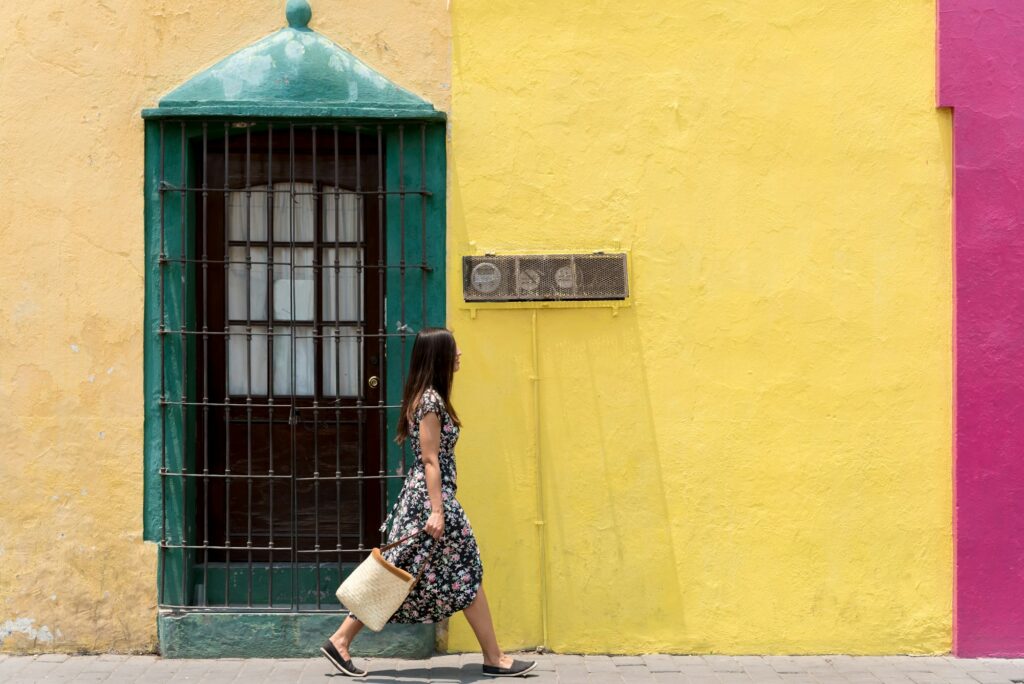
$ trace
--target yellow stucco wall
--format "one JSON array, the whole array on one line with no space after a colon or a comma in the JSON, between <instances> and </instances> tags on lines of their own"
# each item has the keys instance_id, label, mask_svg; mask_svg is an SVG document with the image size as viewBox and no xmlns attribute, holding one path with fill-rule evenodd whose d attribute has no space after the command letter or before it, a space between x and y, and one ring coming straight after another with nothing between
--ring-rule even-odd
<instances>
[{"instance_id":1,"label":"yellow stucco wall","mask_svg":"<svg viewBox=\"0 0 1024 684\"><path fill-rule=\"evenodd\" d=\"M951 640L951 344L950 121L934 107L934 6L932 1L772 2L457 0L452 3L453 83L449 234L449 318L464 352L456 398L465 426L460 446L460 495L480 536L489 596L505 647L540 644L542 631L535 478L539 458L547 539L547 645L556 650L592 652L943 652ZM461 254L486 251L611 249L618 245L632 252L634 306L613 315L601 309L539 311L536 319L539 413L533 400L532 312L460 310ZM451 648L473 650L476 643L461 617L452 624Z\"/></svg>"},{"instance_id":2,"label":"yellow stucco wall","mask_svg":"<svg viewBox=\"0 0 1024 684\"><path fill-rule=\"evenodd\" d=\"M0 651L151 650L156 642L156 557L154 545L141 542L142 460L143 149L140 110L196 72L284 24L284 0L84 0L41 0L29 3L3 3L0 12L0 360ZM446 4L433 0L348 0L344 3L315 3L313 27L342 44L390 78L447 109L449 96L450 26Z\"/></svg>"}]
</instances>

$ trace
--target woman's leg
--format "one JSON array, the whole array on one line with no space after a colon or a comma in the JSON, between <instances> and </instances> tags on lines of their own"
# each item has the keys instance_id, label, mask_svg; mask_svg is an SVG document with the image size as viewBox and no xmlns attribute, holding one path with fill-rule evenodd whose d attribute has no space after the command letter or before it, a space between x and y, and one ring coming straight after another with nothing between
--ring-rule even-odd
<instances>
[{"instance_id":1,"label":"woman's leg","mask_svg":"<svg viewBox=\"0 0 1024 684\"><path fill-rule=\"evenodd\" d=\"M481 587L474 600L463 612L473 630L482 650L485 664L503 667L510 667L513 659L502 652L498 644L494 630L491 616L483 587Z\"/></svg>"},{"instance_id":2,"label":"woman's leg","mask_svg":"<svg viewBox=\"0 0 1024 684\"><path fill-rule=\"evenodd\" d=\"M329 639L345 660L351 659L349 647L355 637L363 627L363 624L350 614L343 622L339 628Z\"/></svg>"}]
</instances>

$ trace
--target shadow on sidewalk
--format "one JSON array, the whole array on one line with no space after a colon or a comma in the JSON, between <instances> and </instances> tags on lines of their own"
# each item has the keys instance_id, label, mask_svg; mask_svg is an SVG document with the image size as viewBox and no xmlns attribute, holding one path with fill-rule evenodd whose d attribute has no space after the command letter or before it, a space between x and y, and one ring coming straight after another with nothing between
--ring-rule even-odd
<instances>
[{"instance_id":1,"label":"shadow on sidewalk","mask_svg":"<svg viewBox=\"0 0 1024 684\"><path fill-rule=\"evenodd\" d=\"M375 669L368 672L367 676L356 681L371 682L382 679L404 681L408 680L430 682L474 682L493 681L511 678L505 677L490 677L482 673L480 664L474 664L470 663L459 667L446 666L442 667L404 667L400 669L390 668ZM523 677L513 678L519 680L528 680L539 676L541 672L534 670ZM339 672L327 673L328 677L343 679L351 679Z\"/></svg>"}]
</instances>

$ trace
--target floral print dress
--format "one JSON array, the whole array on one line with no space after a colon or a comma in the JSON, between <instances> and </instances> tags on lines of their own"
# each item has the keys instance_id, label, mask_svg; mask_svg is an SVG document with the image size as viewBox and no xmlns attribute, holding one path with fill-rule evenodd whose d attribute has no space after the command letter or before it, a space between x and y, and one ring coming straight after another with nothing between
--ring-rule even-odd
<instances>
[{"instance_id":1,"label":"floral print dress","mask_svg":"<svg viewBox=\"0 0 1024 684\"><path fill-rule=\"evenodd\" d=\"M482 583L483 571L477 544L465 512L456 498L456 466L454 448L459 436L459 428L448 413L439 394L431 388L423 393L409 428L409 439L415 458L395 505L381 529L386 529L389 520L393 523L388 537L388 543L423 529L431 512L431 507L421 450L419 421L428 413L435 412L441 423L439 458L442 500L444 511L444 530L441 539L436 541L424 532L383 553L386 560L415 575L429 556L430 560L419 582L414 586L406 600L389 621L397 623L428 623L440 621L470 605L476 596Z\"/></svg>"}]
</instances>

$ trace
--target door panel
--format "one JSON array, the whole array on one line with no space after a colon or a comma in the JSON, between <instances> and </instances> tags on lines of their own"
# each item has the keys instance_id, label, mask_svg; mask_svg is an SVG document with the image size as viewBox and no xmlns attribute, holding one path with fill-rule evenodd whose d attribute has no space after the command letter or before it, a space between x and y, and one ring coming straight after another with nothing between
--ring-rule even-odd
<instances>
[{"instance_id":1,"label":"door panel","mask_svg":"<svg viewBox=\"0 0 1024 684\"><path fill-rule=\"evenodd\" d=\"M384 450L379 407L385 385L377 341L384 294L378 264L384 250L377 227L383 219L378 201L362 201L362 188L375 188L381 162L374 137L362 136L357 163L355 134L347 133L313 135L311 130L251 129L230 139L227 150L209 150L206 157L208 191L205 230L195 232L207 242L195 248L207 261L197 303L212 333L219 333L198 358L202 386L211 405L200 452L207 462L198 464L212 475L197 492L197 531L210 548L199 563L234 566L273 563L325 564L331 566L360 560L378 539L382 505L380 475ZM269 593L250 587L247 600ZM222 600L237 601L230 588ZM379 378L372 388L367 381L370 375ZM270 584L266 577L248 582Z\"/></svg>"}]
</instances>

